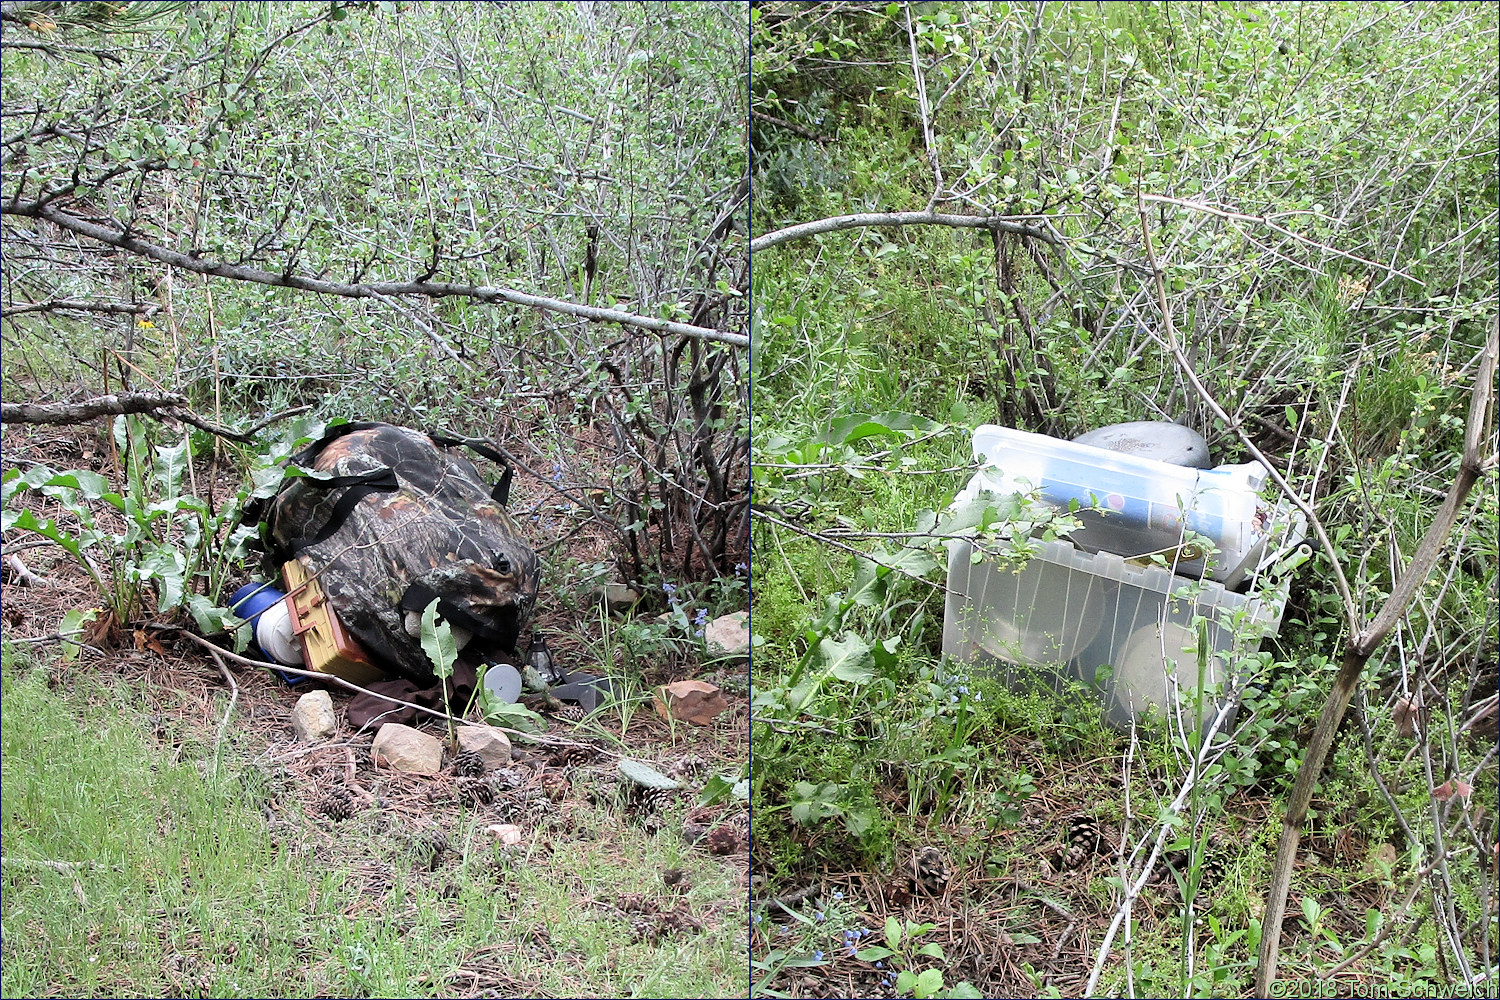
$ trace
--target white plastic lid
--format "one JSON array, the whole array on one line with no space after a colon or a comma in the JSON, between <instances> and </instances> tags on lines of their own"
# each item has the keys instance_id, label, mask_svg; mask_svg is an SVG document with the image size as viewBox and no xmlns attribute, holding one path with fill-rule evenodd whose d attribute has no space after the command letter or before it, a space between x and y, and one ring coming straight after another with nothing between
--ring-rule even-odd
<instances>
[{"instance_id":1,"label":"white plastic lid","mask_svg":"<svg viewBox=\"0 0 1500 1000\"><path fill-rule=\"evenodd\" d=\"M293 629L289 612L284 601L279 601L261 613L256 629L256 640L262 651L281 664L289 666L301 666L305 662L301 645Z\"/></svg>"},{"instance_id":2,"label":"white plastic lid","mask_svg":"<svg viewBox=\"0 0 1500 1000\"><path fill-rule=\"evenodd\" d=\"M484 686L491 696L502 702L513 703L520 697L522 686L522 678L520 672L512 665L505 663L492 663L487 666L484 675Z\"/></svg>"}]
</instances>

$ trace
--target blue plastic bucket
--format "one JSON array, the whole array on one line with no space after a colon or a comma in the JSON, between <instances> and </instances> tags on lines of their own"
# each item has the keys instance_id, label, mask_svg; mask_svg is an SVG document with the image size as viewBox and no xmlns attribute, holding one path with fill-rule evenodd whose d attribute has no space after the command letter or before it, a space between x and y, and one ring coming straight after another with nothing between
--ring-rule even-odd
<instances>
[{"instance_id":1,"label":"blue plastic bucket","mask_svg":"<svg viewBox=\"0 0 1500 1000\"><path fill-rule=\"evenodd\" d=\"M263 659L273 664L280 662L265 650L260 632L261 618L264 613L274 608L284 600L285 593L268 583L263 584L251 583L238 588L231 596L229 606L232 613L250 622L255 640L252 648ZM300 683L304 678L277 671L288 684Z\"/></svg>"}]
</instances>

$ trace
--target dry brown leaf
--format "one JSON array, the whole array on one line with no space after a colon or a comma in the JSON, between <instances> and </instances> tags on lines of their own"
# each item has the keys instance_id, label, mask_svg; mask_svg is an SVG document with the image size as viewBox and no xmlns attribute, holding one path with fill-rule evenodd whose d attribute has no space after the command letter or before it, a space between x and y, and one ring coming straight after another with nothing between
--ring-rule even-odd
<instances>
[{"instance_id":1,"label":"dry brown leaf","mask_svg":"<svg viewBox=\"0 0 1500 1000\"><path fill-rule=\"evenodd\" d=\"M1419 728L1425 728L1427 714L1419 696L1411 699L1401 698L1394 705L1392 715L1398 734L1407 739L1417 738Z\"/></svg>"},{"instance_id":2,"label":"dry brown leaf","mask_svg":"<svg viewBox=\"0 0 1500 1000\"><path fill-rule=\"evenodd\" d=\"M1451 779L1433 790L1433 797L1440 801L1446 801L1456 795L1461 799L1466 800L1472 795L1473 789L1471 785L1458 779Z\"/></svg>"}]
</instances>

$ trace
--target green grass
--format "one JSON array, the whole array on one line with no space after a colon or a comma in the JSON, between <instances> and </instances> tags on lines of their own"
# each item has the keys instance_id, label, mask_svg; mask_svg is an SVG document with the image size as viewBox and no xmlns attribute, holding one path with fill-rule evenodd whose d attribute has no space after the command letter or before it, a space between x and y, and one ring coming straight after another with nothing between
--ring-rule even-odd
<instances>
[{"instance_id":1,"label":"green grass","mask_svg":"<svg viewBox=\"0 0 1500 1000\"><path fill-rule=\"evenodd\" d=\"M211 739L185 741L180 761L154 742L123 685L84 681L66 696L49 689L48 670L5 645L3 676L3 981L3 995L442 996L487 989L524 994L679 997L742 995L745 987L743 891L718 860L687 846L670 830L649 834L600 807L584 812L577 826L552 842L533 839L520 855L503 854L470 816L439 871L414 870L403 839L356 820L343 828L344 842L318 842L283 824L269 830L257 807L272 793L261 773L225 763L214 778ZM631 895L693 914L704 930L635 941L628 919L615 905ZM390 866L390 886L370 894L360 863L373 858ZM680 896L663 886L660 872L670 867L684 868L692 888Z\"/></svg>"}]
</instances>

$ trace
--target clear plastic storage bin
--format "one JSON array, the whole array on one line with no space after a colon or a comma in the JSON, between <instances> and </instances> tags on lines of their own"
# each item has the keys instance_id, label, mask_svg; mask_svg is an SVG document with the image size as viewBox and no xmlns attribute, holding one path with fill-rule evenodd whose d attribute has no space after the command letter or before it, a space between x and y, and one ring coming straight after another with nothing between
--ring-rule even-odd
<instances>
[{"instance_id":1,"label":"clear plastic storage bin","mask_svg":"<svg viewBox=\"0 0 1500 1000\"><path fill-rule=\"evenodd\" d=\"M1117 726L1153 710L1179 712L1185 727L1192 727L1196 688L1227 690L1225 682L1242 659L1256 652L1263 638L1277 631L1285 603L1284 591L1269 599L1238 594L1216 582L1190 580L1158 566L1139 567L1112 553L1085 553L1066 541L1005 543L1001 552L974 562L970 542L951 544L943 648L945 655L996 671L1009 686L1071 677L1097 687L1104 700L1107 720ZM1206 722L1221 703L1205 696L1197 724ZM1208 654L1200 672L1199 627L1205 635Z\"/></svg>"}]
</instances>

